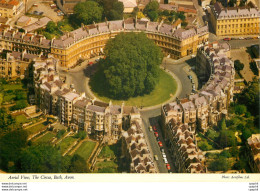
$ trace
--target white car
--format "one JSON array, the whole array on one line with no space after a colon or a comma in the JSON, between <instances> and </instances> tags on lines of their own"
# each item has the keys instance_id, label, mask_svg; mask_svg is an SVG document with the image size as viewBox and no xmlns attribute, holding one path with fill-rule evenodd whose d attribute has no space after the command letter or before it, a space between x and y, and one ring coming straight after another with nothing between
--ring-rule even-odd
<instances>
[{"instance_id":1,"label":"white car","mask_svg":"<svg viewBox=\"0 0 260 191\"><path fill-rule=\"evenodd\" d=\"M239 37L240 40L243 40L245 38L243 37Z\"/></svg>"},{"instance_id":2,"label":"white car","mask_svg":"<svg viewBox=\"0 0 260 191\"><path fill-rule=\"evenodd\" d=\"M165 153L162 153L163 158L167 158L166 157Z\"/></svg>"},{"instance_id":3,"label":"white car","mask_svg":"<svg viewBox=\"0 0 260 191\"><path fill-rule=\"evenodd\" d=\"M167 164L168 163L167 158L162 158L164 159L164 163Z\"/></svg>"}]
</instances>

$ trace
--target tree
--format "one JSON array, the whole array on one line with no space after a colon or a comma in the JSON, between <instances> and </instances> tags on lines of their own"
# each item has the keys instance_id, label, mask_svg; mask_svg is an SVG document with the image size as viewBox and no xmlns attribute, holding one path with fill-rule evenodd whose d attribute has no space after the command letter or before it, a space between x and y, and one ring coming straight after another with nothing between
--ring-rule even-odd
<instances>
[{"instance_id":1,"label":"tree","mask_svg":"<svg viewBox=\"0 0 260 191\"><path fill-rule=\"evenodd\" d=\"M223 150L220 154L220 156L227 158L230 158L231 156L230 152L226 150Z\"/></svg>"},{"instance_id":2,"label":"tree","mask_svg":"<svg viewBox=\"0 0 260 191\"><path fill-rule=\"evenodd\" d=\"M75 136L76 138L80 138L81 140L85 139L87 135L86 131L79 131Z\"/></svg>"},{"instance_id":3,"label":"tree","mask_svg":"<svg viewBox=\"0 0 260 191\"><path fill-rule=\"evenodd\" d=\"M51 21L49 21L46 26L46 32L50 32L48 33L54 34L58 29L58 28L55 22Z\"/></svg>"},{"instance_id":4,"label":"tree","mask_svg":"<svg viewBox=\"0 0 260 191\"><path fill-rule=\"evenodd\" d=\"M46 145L42 144L44 145L40 145L32 146L27 148L21 152L20 161L19 159L20 172L25 173L58 173L67 172L70 162L63 157L62 156L58 150L58 149L50 145Z\"/></svg>"},{"instance_id":5,"label":"tree","mask_svg":"<svg viewBox=\"0 0 260 191\"><path fill-rule=\"evenodd\" d=\"M222 148L229 147L236 144L236 138L233 131L227 130L221 130L219 137L219 143Z\"/></svg>"},{"instance_id":6,"label":"tree","mask_svg":"<svg viewBox=\"0 0 260 191\"><path fill-rule=\"evenodd\" d=\"M235 108L235 113L239 115L245 114L247 111L247 109L245 105L236 105Z\"/></svg>"},{"instance_id":7,"label":"tree","mask_svg":"<svg viewBox=\"0 0 260 191\"><path fill-rule=\"evenodd\" d=\"M158 16L158 12L154 11L151 11L147 13L147 15L150 19L152 21L156 21L157 20L159 15Z\"/></svg>"},{"instance_id":8,"label":"tree","mask_svg":"<svg viewBox=\"0 0 260 191\"><path fill-rule=\"evenodd\" d=\"M156 21L159 15L158 13L159 9L159 3L157 1L153 0L154 1L150 1L145 7L143 13L147 15L151 20L152 21Z\"/></svg>"},{"instance_id":9,"label":"tree","mask_svg":"<svg viewBox=\"0 0 260 191\"><path fill-rule=\"evenodd\" d=\"M149 2L145 7L143 12L146 14L148 14L148 12L155 11L157 12L159 9L159 3L157 1L153 0Z\"/></svg>"},{"instance_id":10,"label":"tree","mask_svg":"<svg viewBox=\"0 0 260 191\"><path fill-rule=\"evenodd\" d=\"M74 13L75 21L79 22L78 23L78 24L83 23L87 25L87 24L91 24L94 22L99 22L101 21L103 12L103 8L99 6L100 5L96 2L92 1L87 1L85 2L81 2L77 4L74 8Z\"/></svg>"},{"instance_id":11,"label":"tree","mask_svg":"<svg viewBox=\"0 0 260 191\"><path fill-rule=\"evenodd\" d=\"M158 80L159 74L159 65L161 64L163 55L160 48L156 46L154 42L146 37L145 33L120 33L113 39L109 40L105 48L106 59L100 61L101 67L101 71L104 75L104 81L102 81L104 88L110 98L117 99L126 99L130 97L146 94L150 93L154 88Z\"/></svg>"},{"instance_id":12,"label":"tree","mask_svg":"<svg viewBox=\"0 0 260 191\"><path fill-rule=\"evenodd\" d=\"M242 70L243 70L244 66L244 64L239 61L241 60L235 60L234 63L235 70L239 72Z\"/></svg>"},{"instance_id":13,"label":"tree","mask_svg":"<svg viewBox=\"0 0 260 191\"><path fill-rule=\"evenodd\" d=\"M203 151L213 150L212 149L214 148L210 145L209 145L207 141L201 141L198 143L198 147Z\"/></svg>"},{"instance_id":14,"label":"tree","mask_svg":"<svg viewBox=\"0 0 260 191\"><path fill-rule=\"evenodd\" d=\"M90 172L87 166L87 164L85 160L80 156L76 154L71 158L70 165L68 171L70 173L85 173Z\"/></svg>"},{"instance_id":15,"label":"tree","mask_svg":"<svg viewBox=\"0 0 260 191\"><path fill-rule=\"evenodd\" d=\"M238 97L238 102L247 106L247 108L252 115L255 116L259 115L259 93L260 91L259 86L259 82L257 78L254 78L252 82L250 83L248 87L246 87L243 91Z\"/></svg>"},{"instance_id":16,"label":"tree","mask_svg":"<svg viewBox=\"0 0 260 191\"><path fill-rule=\"evenodd\" d=\"M231 166L230 167L230 163L225 157L221 156L219 158L213 161L209 164L208 168L213 171L225 171L229 170Z\"/></svg>"},{"instance_id":17,"label":"tree","mask_svg":"<svg viewBox=\"0 0 260 191\"><path fill-rule=\"evenodd\" d=\"M9 171L14 167L7 164L14 164L16 163L18 158L17 156L19 156L23 148L25 148L27 145L27 141L28 135L26 131L19 129L12 131L5 134L0 137L0 167L5 170Z\"/></svg>"},{"instance_id":18,"label":"tree","mask_svg":"<svg viewBox=\"0 0 260 191\"><path fill-rule=\"evenodd\" d=\"M255 75L259 76L257 75L259 75L259 71L255 61L251 61L253 62L250 62L250 68L254 74Z\"/></svg>"}]
</instances>

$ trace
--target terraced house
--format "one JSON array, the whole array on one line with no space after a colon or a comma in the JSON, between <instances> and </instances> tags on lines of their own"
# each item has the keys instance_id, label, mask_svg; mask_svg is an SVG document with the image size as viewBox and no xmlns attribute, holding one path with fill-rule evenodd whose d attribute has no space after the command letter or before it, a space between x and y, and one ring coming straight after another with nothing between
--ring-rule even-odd
<instances>
[{"instance_id":1,"label":"terraced house","mask_svg":"<svg viewBox=\"0 0 260 191\"><path fill-rule=\"evenodd\" d=\"M216 35L220 36L237 35L259 35L260 19L260 14L257 7L255 7L251 2L250 6L244 7L224 8L219 1L211 8L211 19L212 25L216 34Z\"/></svg>"},{"instance_id":2,"label":"terraced house","mask_svg":"<svg viewBox=\"0 0 260 191\"><path fill-rule=\"evenodd\" d=\"M210 125L216 125L219 120L226 117L229 105L233 98L234 81L235 71L233 62L228 57L230 53L230 46L226 43L218 44L220 43L213 43L202 47L198 50L196 70L198 71L198 77L202 76L204 80L208 80L199 92L193 95L189 95L188 97L162 106L161 112L163 124L163 134L170 147L174 161L178 161L176 164L176 168L180 172L205 172L206 169L203 166L203 156L197 147L195 136L195 132L198 131L206 132ZM205 79L205 76L209 78Z\"/></svg>"},{"instance_id":3,"label":"terraced house","mask_svg":"<svg viewBox=\"0 0 260 191\"><path fill-rule=\"evenodd\" d=\"M13 51L19 51L21 52L25 50L30 54L43 55L47 57L50 53L54 55L54 57L60 60L60 65L68 68L73 66L81 59L88 59L102 53L107 41L111 38L114 38L119 32L142 32L146 33L148 38L154 40L157 45L162 48L165 55L170 55L172 58L177 59L195 53L199 47L208 42L208 25L199 28L193 27L188 29L184 29L163 23L151 22L146 20L128 19L126 20L108 21L103 23L99 23L85 26L83 24L80 28L68 33L67 33L58 39L47 40L44 36L31 33L23 33L7 25L0 25L0 48L3 49Z\"/></svg>"},{"instance_id":4,"label":"terraced house","mask_svg":"<svg viewBox=\"0 0 260 191\"><path fill-rule=\"evenodd\" d=\"M60 78L56 70L57 59L50 57L49 59L36 61L34 65L34 80L36 104L40 110L47 114L58 116L60 123L77 130L79 129L87 131L90 136L94 136L98 140L104 139L110 143L115 143L122 135L122 129L123 125L130 126L130 121L135 120L140 121L140 113L135 107L120 105L122 106L114 105L110 102L109 104L86 98L84 93L80 94L73 89L68 87Z\"/></svg>"}]
</instances>

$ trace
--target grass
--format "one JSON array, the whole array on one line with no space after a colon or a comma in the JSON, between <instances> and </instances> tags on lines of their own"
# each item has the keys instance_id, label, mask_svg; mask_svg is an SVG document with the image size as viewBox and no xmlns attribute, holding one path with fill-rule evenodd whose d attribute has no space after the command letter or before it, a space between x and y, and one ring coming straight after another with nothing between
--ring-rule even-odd
<instances>
[{"instance_id":1,"label":"grass","mask_svg":"<svg viewBox=\"0 0 260 191\"><path fill-rule=\"evenodd\" d=\"M3 93L0 93L0 107L2 105L3 99Z\"/></svg>"},{"instance_id":2,"label":"grass","mask_svg":"<svg viewBox=\"0 0 260 191\"><path fill-rule=\"evenodd\" d=\"M29 120L24 116L26 115L20 114L22 115L15 116L16 124L23 124L29 122Z\"/></svg>"},{"instance_id":3,"label":"grass","mask_svg":"<svg viewBox=\"0 0 260 191\"><path fill-rule=\"evenodd\" d=\"M50 143L53 138L54 136L55 138L55 133L51 132L47 132L45 135L35 141L35 143Z\"/></svg>"},{"instance_id":4,"label":"grass","mask_svg":"<svg viewBox=\"0 0 260 191\"><path fill-rule=\"evenodd\" d=\"M68 137L67 137L60 142L57 146L58 146L62 154L63 153L72 145L70 144L72 144L78 139L70 136Z\"/></svg>"},{"instance_id":5,"label":"grass","mask_svg":"<svg viewBox=\"0 0 260 191\"><path fill-rule=\"evenodd\" d=\"M166 101L171 98L172 95L174 95L177 89L177 84L175 80L167 73L160 69L160 73L158 82L154 89L151 93L147 95L130 98L128 100L114 100L105 96L107 92L104 92L105 87L102 87L102 82L104 81L102 73L98 72L94 75L90 81L90 86L93 87L92 90L96 97L97 97L101 100L108 103L111 99L114 104L120 105L124 101L125 105L138 106L142 106L146 107L160 104Z\"/></svg>"},{"instance_id":6,"label":"grass","mask_svg":"<svg viewBox=\"0 0 260 191\"><path fill-rule=\"evenodd\" d=\"M86 161L90 156L95 147L96 143L91 141L86 141L84 142L83 142L79 148L78 148L74 154L77 154L84 158Z\"/></svg>"},{"instance_id":7,"label":"grass","mask_svg":"<svg viewBox=\"0 0 260 191\"><path fill-rule=\"evenodd\" d=\"M101 162L97 162L96 165L97 168L118 168L118 165L113 161L103 161Z\"/></svg>"},{"instance_id":8,"label":"grass","mask_svg":"<svg viewBox=\"0 0 260 191\"><path fill-rule=\"evenodd\" d=\"M19 84L4 84L3 87L5 91L10 90L22 90L23 89L22 85L23 86L20 82Z\"/></svg>"},{"instance_id":9,"label":"grass","mask_svg":"<svg viewBox=\"0 0 260 191\"><path fill-rule=\"evenodd\" d=\"M108 145L104 147L103 148L100 153L98 157L99 158L112 158L116 157L116 155L114 151L116 149L115 146L115 145L108 146Z\"/></svg>"},{"instance_id":10,"label":"grass","mask_svg":"<svg viewBox=\"0 0 260 191\"><path fill-rule=\"evenodd\" d=\"M42 123L39 124L34 126L33 126L25 130L30 134L30 135L35 134L40 131L44 129L45 127L46 126Z\"/></svg>"},{"instance_id":11,"label":"grass","mask_svg":"<svg viewBox=\"0 0 260 191\"><path fill-rule=\"evenodd\" d=\"M4 102L9 102L13 100L15 99L13 98L17 97L13 94L8 94L10 93L6 94L5 92L4 98Z\"/></svg>"}]
</instances>

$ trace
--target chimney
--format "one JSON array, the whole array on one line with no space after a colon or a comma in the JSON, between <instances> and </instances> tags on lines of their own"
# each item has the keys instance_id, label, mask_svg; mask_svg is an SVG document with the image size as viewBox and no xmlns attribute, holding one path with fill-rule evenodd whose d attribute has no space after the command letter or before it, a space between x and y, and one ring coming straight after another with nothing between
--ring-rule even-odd
<instances>
[{"instance_id":1,"label":"chimney","mask_svg":"<svg viewBox=\"0 0 260 191\"><path fill-rule=\"evenodd\" d=\"M82 23L81 22L81 27L84 31L84 26L86 26Z\"/></svg>"}]
</instances>

